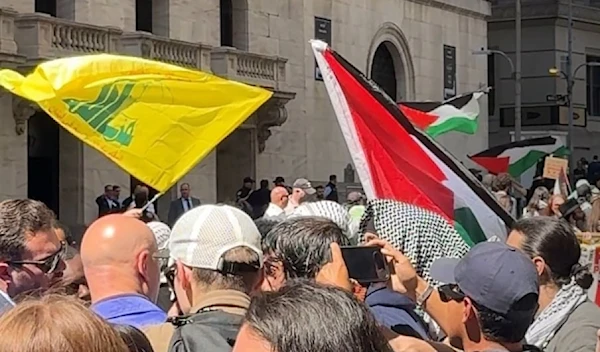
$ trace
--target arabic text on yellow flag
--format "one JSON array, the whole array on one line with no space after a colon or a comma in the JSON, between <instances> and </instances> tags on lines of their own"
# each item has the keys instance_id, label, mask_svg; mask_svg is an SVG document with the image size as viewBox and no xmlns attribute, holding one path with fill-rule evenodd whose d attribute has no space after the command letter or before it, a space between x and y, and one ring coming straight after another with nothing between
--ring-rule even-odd
<instances>
[{"instance_id":1,"label":"arabic text on yellow flag","mask_svg":"<svg viewBox=\"0 0 600 352\"><path fill-rule=\"evenodd\" d=\"M259 107L271 97L272 93L264 89L219 78L209 74L158 62L131 57L102 54L53 60L39 65L34 72L25 77L14 71L0 70L0 85L15 94L35 102L62 126L78 138L100 151L132 175L161 192L165 191L182 177Z\"/></svg>"}]
</instances>

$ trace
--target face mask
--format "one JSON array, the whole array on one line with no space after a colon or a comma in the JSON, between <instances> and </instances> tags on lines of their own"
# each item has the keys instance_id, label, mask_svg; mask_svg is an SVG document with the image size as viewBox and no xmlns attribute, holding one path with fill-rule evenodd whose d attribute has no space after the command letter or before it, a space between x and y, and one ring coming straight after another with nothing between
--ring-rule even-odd
<instances>
[{"instance_id":1,"label":"face mask","mask_svg":"<svg viewBox=\"0 0 600 352\"><path fill-rule=\"evenodd\" d=\"M540 200L537 205L537 209L540 210L541 210L545 209L548 205L548 203L542 200Z\"/></svg>"}]
</instances>

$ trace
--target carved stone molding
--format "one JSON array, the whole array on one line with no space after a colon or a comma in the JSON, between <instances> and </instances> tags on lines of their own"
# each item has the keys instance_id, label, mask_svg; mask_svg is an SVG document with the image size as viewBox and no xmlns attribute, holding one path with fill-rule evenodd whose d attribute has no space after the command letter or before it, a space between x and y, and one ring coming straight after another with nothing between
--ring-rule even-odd
<instances>
[{"instance_id":1,"label":"carved stone molding","mask_svg":"<svg viewBox=\"0 0 600 352\"><path fill-rule=\"evenodd\" d=\"M15 121L15 131L18 135L22 135L26 131L27 122L31 116L33 116L38 109L38 106L34 103L21 98L17 96L13 96L12 101L13 117Z\"/></svg>"},{"instance_id":2,"label":"carved stone molding","mask_svg":"<svg viewBox=\"0 0 600 352\"><path fill-rule=\"evenodd\" d=\"M273 133L269 130L273 127L280 126L287 120L288 114L285 105L289 100L273 97L257 111L257 129L258 149L261 154L265 149L267 140Z\"/></svg>"}]
</instances>

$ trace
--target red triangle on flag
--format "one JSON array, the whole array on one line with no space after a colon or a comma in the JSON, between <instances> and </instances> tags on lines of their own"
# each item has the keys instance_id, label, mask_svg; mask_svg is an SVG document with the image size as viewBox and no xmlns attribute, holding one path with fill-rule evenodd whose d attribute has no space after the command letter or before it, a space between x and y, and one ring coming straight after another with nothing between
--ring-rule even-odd
<instances>
[{"instance_id":1,"label":"red triangle on flag","mask_svg":"<svg viewBox=\"0 0 600 352\"><path fill-rule=\"evenodd\" d=\"M477 157L473 156L469 158L474 162L480 165L491 173L494 174L507 173L509 169L509 165L510 157L482 157L484 156Z\"/></svg>"},{"instance_id":2,"label":"red triangle on flag","mask_svg":"<svg viewBox=\"0 0 600 352\"><path fill-rule=\"evenodd\" d=\"M342 66L329 50L324 52L324 56L340 86L346 102L349 108L358 139L367 161L371 177L371 182L377 198L387 198L410 203L435 212L453 221L454 201L452 192L441 183L445 180L445 175L424 150L422 146L376 98Z\"/></svg>"},{"instance_id":3,"label":"red triangle on flag","mask_svg":"<svg viewBox=\"0 0 600 352\"><path fill-rule=\"evenodd\" d=\"M438 116L419 110L412 108L402 104L398 105L402 112L415 126L424 131L434 122L438 119Z\"/></svg>"}]
</instances>

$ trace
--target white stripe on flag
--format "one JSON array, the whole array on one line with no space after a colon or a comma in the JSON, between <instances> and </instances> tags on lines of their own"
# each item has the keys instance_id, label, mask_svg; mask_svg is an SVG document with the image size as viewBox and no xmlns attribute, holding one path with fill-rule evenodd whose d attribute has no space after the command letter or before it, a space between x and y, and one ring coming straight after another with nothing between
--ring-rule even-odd
<instances>
[{"instance_id":1,"label":"white stripe on flag","mask_svg":"<svg viewBox=\"0 0 600 352\"><path fill-rule=\"evenodd\" d=\"M362 148L347 101L338 81L324 57L323 53L328 47L325 42L318 40L310 40L311 45L325 85L329 93L330 99L342 132L364 191L367 198L372 199L377 198L370 169L368 165L366 156Z\"/></svg>"}]
</instances>

